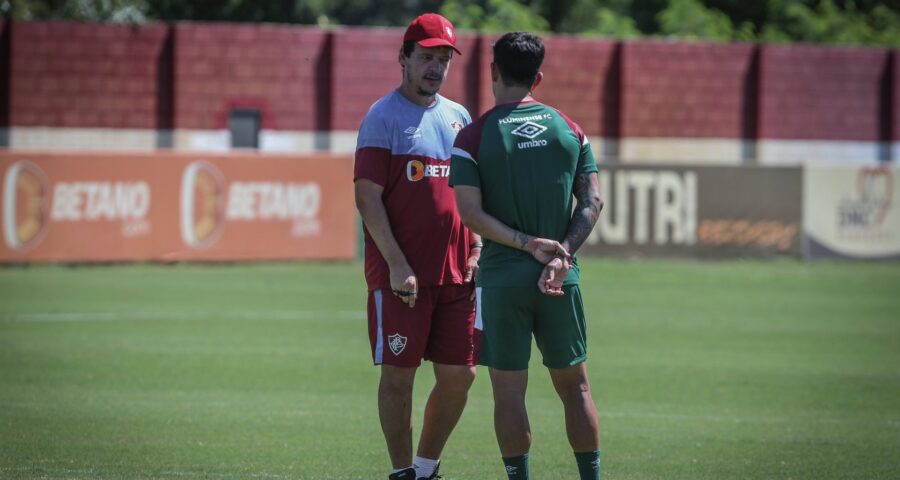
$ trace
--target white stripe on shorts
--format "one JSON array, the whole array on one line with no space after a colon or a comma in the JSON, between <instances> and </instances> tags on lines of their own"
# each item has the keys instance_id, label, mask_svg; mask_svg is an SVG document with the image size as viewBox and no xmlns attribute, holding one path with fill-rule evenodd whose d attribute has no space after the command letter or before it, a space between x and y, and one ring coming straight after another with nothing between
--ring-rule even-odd
<instances>
[{"instance_id":1,"label":"white stripe on shorts","mask_svg":"<svg viewBox=\"0 0 900 480\"><path fill-rule=\"evenodd\" d=\"M383 301L381 289L376 289L374 293L377 323L377 332L374 359L374 364L382 364L383 360L384 341L383 340L383 326L382 307Z\"/></svg>"},{"instance_id":2,"label":"white stripe on shorts","mask_svg":"<svg viewBox=\"0 0 900 480\"><path fill-rule=\"evenodd\" d=\"M476 287L476 308L475 329L483 331L482 314L482 287Z\"/></svg>"}]
</instances>

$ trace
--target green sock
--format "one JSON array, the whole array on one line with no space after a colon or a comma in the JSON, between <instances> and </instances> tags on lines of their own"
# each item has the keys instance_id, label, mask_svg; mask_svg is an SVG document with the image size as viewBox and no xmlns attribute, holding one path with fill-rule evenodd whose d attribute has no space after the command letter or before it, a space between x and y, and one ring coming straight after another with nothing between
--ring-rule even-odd
<instances>
[{"instance_id":1,"label":"green sock","mask_svg":"<svg viewBox=\"0 0 900 480\"><path fill-rule=\"evenodd\" d=\"M582 480L599 480L601 477L601 454L599 450L589 452L575 452L574 454L577 462L580 478Z\"/></svg>"},{"instance_id":2,"label":"green sock","mask_svg":"<svg viewBox=\"0 0 900 480\"><path fill-rule=\"evenodd\" d=\"M530 480L529 455L530 454L526 453L520 456L504 458L503 459L508 477L511 480Z\"/></svg>"}]
</instances>

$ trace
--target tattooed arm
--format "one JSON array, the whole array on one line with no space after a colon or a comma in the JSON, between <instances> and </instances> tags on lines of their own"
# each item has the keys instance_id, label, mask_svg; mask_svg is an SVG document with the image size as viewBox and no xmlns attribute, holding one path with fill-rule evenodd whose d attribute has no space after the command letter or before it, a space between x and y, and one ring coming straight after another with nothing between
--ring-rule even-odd
<instances>
[{"instance_id":1,"label":"tattooed arm","mask_svg":"<svg viewBox=\"0 0 900 480\"><path fill-rule=\"evenodd\" d=\"M565 238L562 243L562 247L573 254L580 247L590 234L604 205L599 190L599 180L596 172L576 176L573 188L573 193L576 199L576 205ZM553 296L564 295L562 287L571 265L566 258L553 258L545 265L538 282L538 286L541 292Z\"/></svg>"},{"instance_id":2,"label":"tattooed arm","mask_svg":"<svg viewBox=\"0 0 900 480\"><path fill-rule=\"evenodd\" d=\"M604 204L600 192L598 174L595 172L576 176L573 187L573 194L576 200L576 205L565 238L561 244L572 254L579 249L592 231Z\"/></svg>"},{"instance_id":3,"label":"tattooed arm","mask_svg":"<svg viewBox=\"0 0 900 480\"><path fill-rule=\"evenodd\" d=\"M540 263L545 264L556 256L569 257L568 252L562 248L559 242L554 240L535 237L511 228L483 210L481 191L478 187L458 185L454 187L457 206L461 218L464 224L482 237L503 245L528 252Z\"/></svg>"}]
</instances>

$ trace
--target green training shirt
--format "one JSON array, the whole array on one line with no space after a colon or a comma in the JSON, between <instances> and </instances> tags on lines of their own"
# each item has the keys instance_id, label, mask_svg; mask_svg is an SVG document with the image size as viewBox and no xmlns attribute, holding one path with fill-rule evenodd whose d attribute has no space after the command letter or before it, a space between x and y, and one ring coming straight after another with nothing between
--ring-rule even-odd
<instances>
[{"instance_id":1,"label":"green training shirt","mask_svg":"<svg viewBox=\"0 0 900 480\"><path fill-rule=\"evenodd\" d=\"M522 103L498 105L463 129L457 136L452 153L450 184L474 186L481 189L483 210L508 226L529 235L562 241L566 234L573 209L573 184L576 176L598 171L589 142L580 127L556 109L534 101L527 101ZM487 240L479 262L478 286L493 287L511 287L536 286L542 267L529 253ZM565 285L579 284L579 271L576 263L566 279Z\"/></svg>"}]
</instances>

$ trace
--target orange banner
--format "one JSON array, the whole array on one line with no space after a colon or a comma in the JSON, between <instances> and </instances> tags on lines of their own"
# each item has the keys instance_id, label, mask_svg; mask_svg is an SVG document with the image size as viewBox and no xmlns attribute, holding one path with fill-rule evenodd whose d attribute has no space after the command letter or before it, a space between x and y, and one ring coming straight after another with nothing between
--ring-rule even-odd
<instances>
[{"instance_id":1,"label":"orange banner","mask_svg":"<svg viewBox=\"0 0 900 480\"><path fill-rule=\"evenodd\" d=\"M83 262L126 261L214 261L296 259L353 259L356 253L356 222L352 185L352 158L341 155L297 156L249 154L186 154L164 153L140 154L76 154L0 152L0 211L3 239L0 249L0 262L11 263L38 261Z\"/></svg>"}]
</instances>

